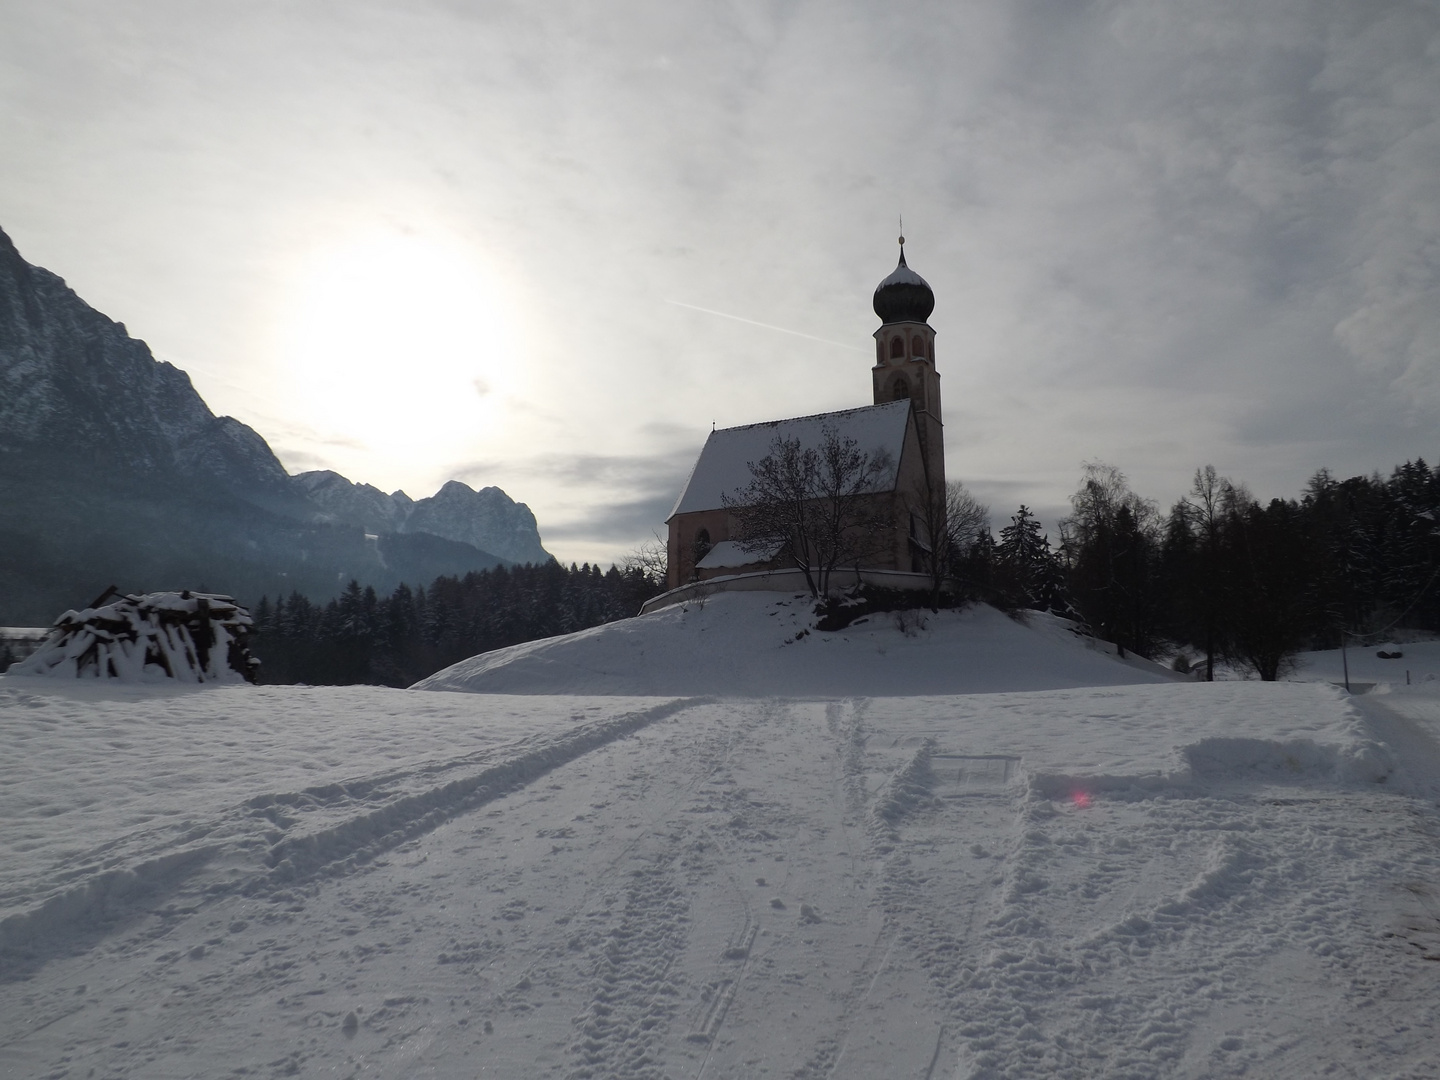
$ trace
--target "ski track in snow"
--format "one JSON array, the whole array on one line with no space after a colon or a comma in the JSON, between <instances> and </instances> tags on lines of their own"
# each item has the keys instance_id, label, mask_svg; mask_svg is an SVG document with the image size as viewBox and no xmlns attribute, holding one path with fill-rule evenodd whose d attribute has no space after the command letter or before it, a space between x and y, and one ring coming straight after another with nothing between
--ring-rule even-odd
<instances>
[{"instance_id":1,"label":"ski track in snow","mask_svg":"<svg viewBox=\"0 0 1440 1080\"><path fill-rule=\"evenodd\" d=\"M295 691L333 731L352 730L359 749L308 771L293 759L215 767L242 773L218 800L211 779L173 796L188 828L140 820L127 803L97 852L74 853L71 832L29 854L59 864L6 882L21 910L0 975L0 1061L14 1078L218 1076L692 1078L1414 1076L1440 1076L1440 828L1433 787L1440 699L1418 695L1363 702L1360 714L1321 687L1155 686L948 698L730 701L398 696L442 711L429 728L396 734L364 712L364 692L348 692L321 718L322 691ZM197 716L233 700L239 728L285 700L273 698L130 698L98 704L100 746L127 709ZM20 726L49 711L52 730L76 699L33 694L5 701L2 715ZM377 741L395 755L381 771L357 769ZM177 862L137 875L135 859ZM42 840L44 816L18 830ZM128 891L103 875L135 874ZM1392 774L1386 746L1406 755Z\"/></svg>"},{"instance_id":2,"label":"ski track in snow","mask_svg":"<svg viewBox=\"0 0 1440 1080\"><path fill-rule=\"evenodd\" d=\"M323 873L340 874L459 813L483 804L557 766L672 713L683 704L665 701L645 709L560 728L562 714L546 716L539 733L520 733L507 725L494 726L487 734L511 739L462 756L430 761L411 753L405 767L366 776L350 776L288 792L264 792L206 817L188 817L182 823L124 833L72 856L67 850L49 872L21 880L12 863L4 899L29 905L0 919L0 949L44 951L49 938L62 938L71 926L99 920L131 898L177 887L183 880L219 864L203 883L205 892L256 892ZM41 820L73 808L83 828L95 801L77 788L66 801L52 788L58 776L47 776ZM158 786L171 782L171 776L152 774L138 781L135 802L151 806ZM6 802L24 804L36 784L16 783ZM92 745L109 732L93 730L79 741ZM45 700L21 695L20 705L43 708ZM120 824L147 824L153 815L141 813ZM130 749L130 745L104 739L106 749ZM146 749L153 758L173 748L151 746ZM274 767L263 771L271 781L286 770ZM194 731L172 733L188 742ZM439 746L416 739L431 753ZM586 714L570 713L571 724ZM134 699L120 691L121 704ZM135 728L140 717L126 717Z\"/></svg>"}]
</instances>

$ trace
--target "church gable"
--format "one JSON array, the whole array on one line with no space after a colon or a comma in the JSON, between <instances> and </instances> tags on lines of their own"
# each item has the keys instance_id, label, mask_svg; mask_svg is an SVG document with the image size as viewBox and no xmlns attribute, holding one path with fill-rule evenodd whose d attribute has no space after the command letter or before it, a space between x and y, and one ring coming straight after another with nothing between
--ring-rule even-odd
<instances>
[{"instance_id":1,"label":"church gable","mask_svg":"<svg viewBox=\"0 0 1440 1080\"><path fill-rule=\"evenodd\" d=\"M808 451L822 448L828 430L853 441L860 452L881 458L888 466L862 500L875 514L870 521L890 520L893 543L856 557L855 569L915 574L933 562L925 526L933 507L943 504L945 490L944 449L939 375L935 367L935 333L927 321L934 307L934 291L905 261L903 235L897 268L874 290L873 307L882 324L875 332L876 352L872 375L874 402L872 406L712 431L667 521L668 584L674 589L688 582L765 570L781 570L780 554L745 550L732 539L736 515L724 500L738 497L752 482L751 464L765 459L777 439L796 439Z\"/></svg>"},{"instance_id":2,"label":"church gable","mask_svg":"<svg viewBox=\"0 0 1440 1080\"><path fill-rule=\"evenodd\" d=\"M905 400L853 409L712 431L670 516L722 509L725 498L748 486L751 480L750 464L767 456L775 439L798 439L803 449L819 449L829 428L843 437L853 438L860 450L873 456L882 453L888 456L891 468L876 481L875 493L895 490L910 423L910 402Z\"/></svg>"}]
</instances>

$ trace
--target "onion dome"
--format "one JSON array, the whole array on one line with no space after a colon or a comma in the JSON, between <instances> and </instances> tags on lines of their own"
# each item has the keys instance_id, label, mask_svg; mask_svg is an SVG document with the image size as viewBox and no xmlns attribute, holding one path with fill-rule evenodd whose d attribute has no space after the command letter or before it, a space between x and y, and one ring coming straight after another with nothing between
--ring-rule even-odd
<instances>
[{"instance_id":1,"label":"onion dome","mask_svg":"<svg viewBox=\"0 0 1440 1080\"><path fill-rule=\"evenodd\" d=\"M875 312L885 324L906 321L925 322L934 308L934 294L927 282L907 266L904 254L902 237L899 261L896 269L880 283L874 293L873 306Z\"/></svg>"}]
</instances>

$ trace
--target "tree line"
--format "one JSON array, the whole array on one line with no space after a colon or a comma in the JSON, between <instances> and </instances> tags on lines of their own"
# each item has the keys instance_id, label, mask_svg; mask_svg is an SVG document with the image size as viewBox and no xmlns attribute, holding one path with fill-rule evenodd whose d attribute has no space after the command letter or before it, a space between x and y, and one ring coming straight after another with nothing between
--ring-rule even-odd
<instances>
[{"instance_id":1,"label":"tree line","mask_svg":"<svg viewBox=\"0 0 1440 1080\"><path fill-rule=\"evenodd\" d=\"M429 586L400 585L384 597L352 580L340 597L321 606L295 591L285 598L262 598L252 613L255 625L249 648L260 661L261 683L372 684L403 687L475 654L541 638L572 632L637 614L644 601L663 590L663 577L634 559L623 567L563 566L558 563L504 567L435 579Z\"/></svg>"},{"instance_id":2,"label":"tree line","mask_svg":"<svg viewBox=\"0 0 1440 1080\"><path fill-rule=\"evenodd\" d=\"M1198 665L1203 677L1213 677L1217 664L1231 664L1270 681L1282 675L1297 651L1361 641L1398 627L1440 632L1440 470L1418 460L1397 467L1387 479L1377 474L1338 480L1325 469L1314 474L1299 497L1262 502L1208 465L1196 471L1191 490L1163 514L1156 502L1138 495L1114 466L1088 463L1054 542L1023 504L996 533L988 509L956 482L924 514L931 555L932 607L981 599L1006 610L1040 609L1072 617L1125 653ZM622 566L520 566L438 578L427 587L401 585L385 597L352 581L340 598L319 606L298 593L258 603L252 651L262 662L262 682L361 683L404 686L477 653L627 618L665 587L664 544L639 548ZM853 551L809 550L813 566L843 565ZM773 543L785 529L758 519L753 531ZM836 483L836 499L852 499L865 485ZM865 462L819 472L865 476Z\"/></svg>"},{"instance_id":3,"label":"tree line","mask_svg":"<svg viewBox=\"0 0 1440 1080\"><path fill-rule=\"evenodd\" d=\"M1326 469L1315 473L1299 498L1260 502L1244 487L1207 466L1196 471L1191 490L1163 514L1156 503L1133 492L1118 468L1088 463L1054 546L1023 505L995 542L986 523L967 538L949 540L957 578L972 594L1006 607L1050 610L1078 618L1098 636L1143 657L1193 654L1204 678L1213 678L1216 663L1228 663L1270 681L1285 673L1297 651L1361 642L1400 627L1440 632L1440 472L1419 459L1397 467L1387 479L1377 474L1338 480Z\"/></svg>"}]
</instances>

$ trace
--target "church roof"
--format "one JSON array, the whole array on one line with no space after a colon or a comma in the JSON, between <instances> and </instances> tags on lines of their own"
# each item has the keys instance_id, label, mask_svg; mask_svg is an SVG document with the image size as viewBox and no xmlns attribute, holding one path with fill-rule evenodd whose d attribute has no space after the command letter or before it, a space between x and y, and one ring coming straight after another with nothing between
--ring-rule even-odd
<instances>
[{"instance_id":1,"label":"church roof","mask_svg":"<svg viewBox=\"0 0 1440 1080\"><path fill-rule=\"evenodd\" d=\"M873 299L873 309L885 324L908 321L925 322L934 309L935 301L932 289L922 277L907 266L902 245L897 268L876 287Z\"/></svg>"},{"instance_id":2,"label":"church roof","mask_svg":"<svg viewBox=\"0 0 1440 1080\"><path fill-rule=\"evenodd\" d=\"M797 438L804 449L820 447L827 427L855 439L861 451L873 454L881 450L889 455L890 471L878 478L872 491L886 491L894 489L910 413L908 398L883 404L712 431L670 515L722 508L724 495L732 495L751 481L750 463L766 457L775 438Z\"/></svg>"}]
</instances>

